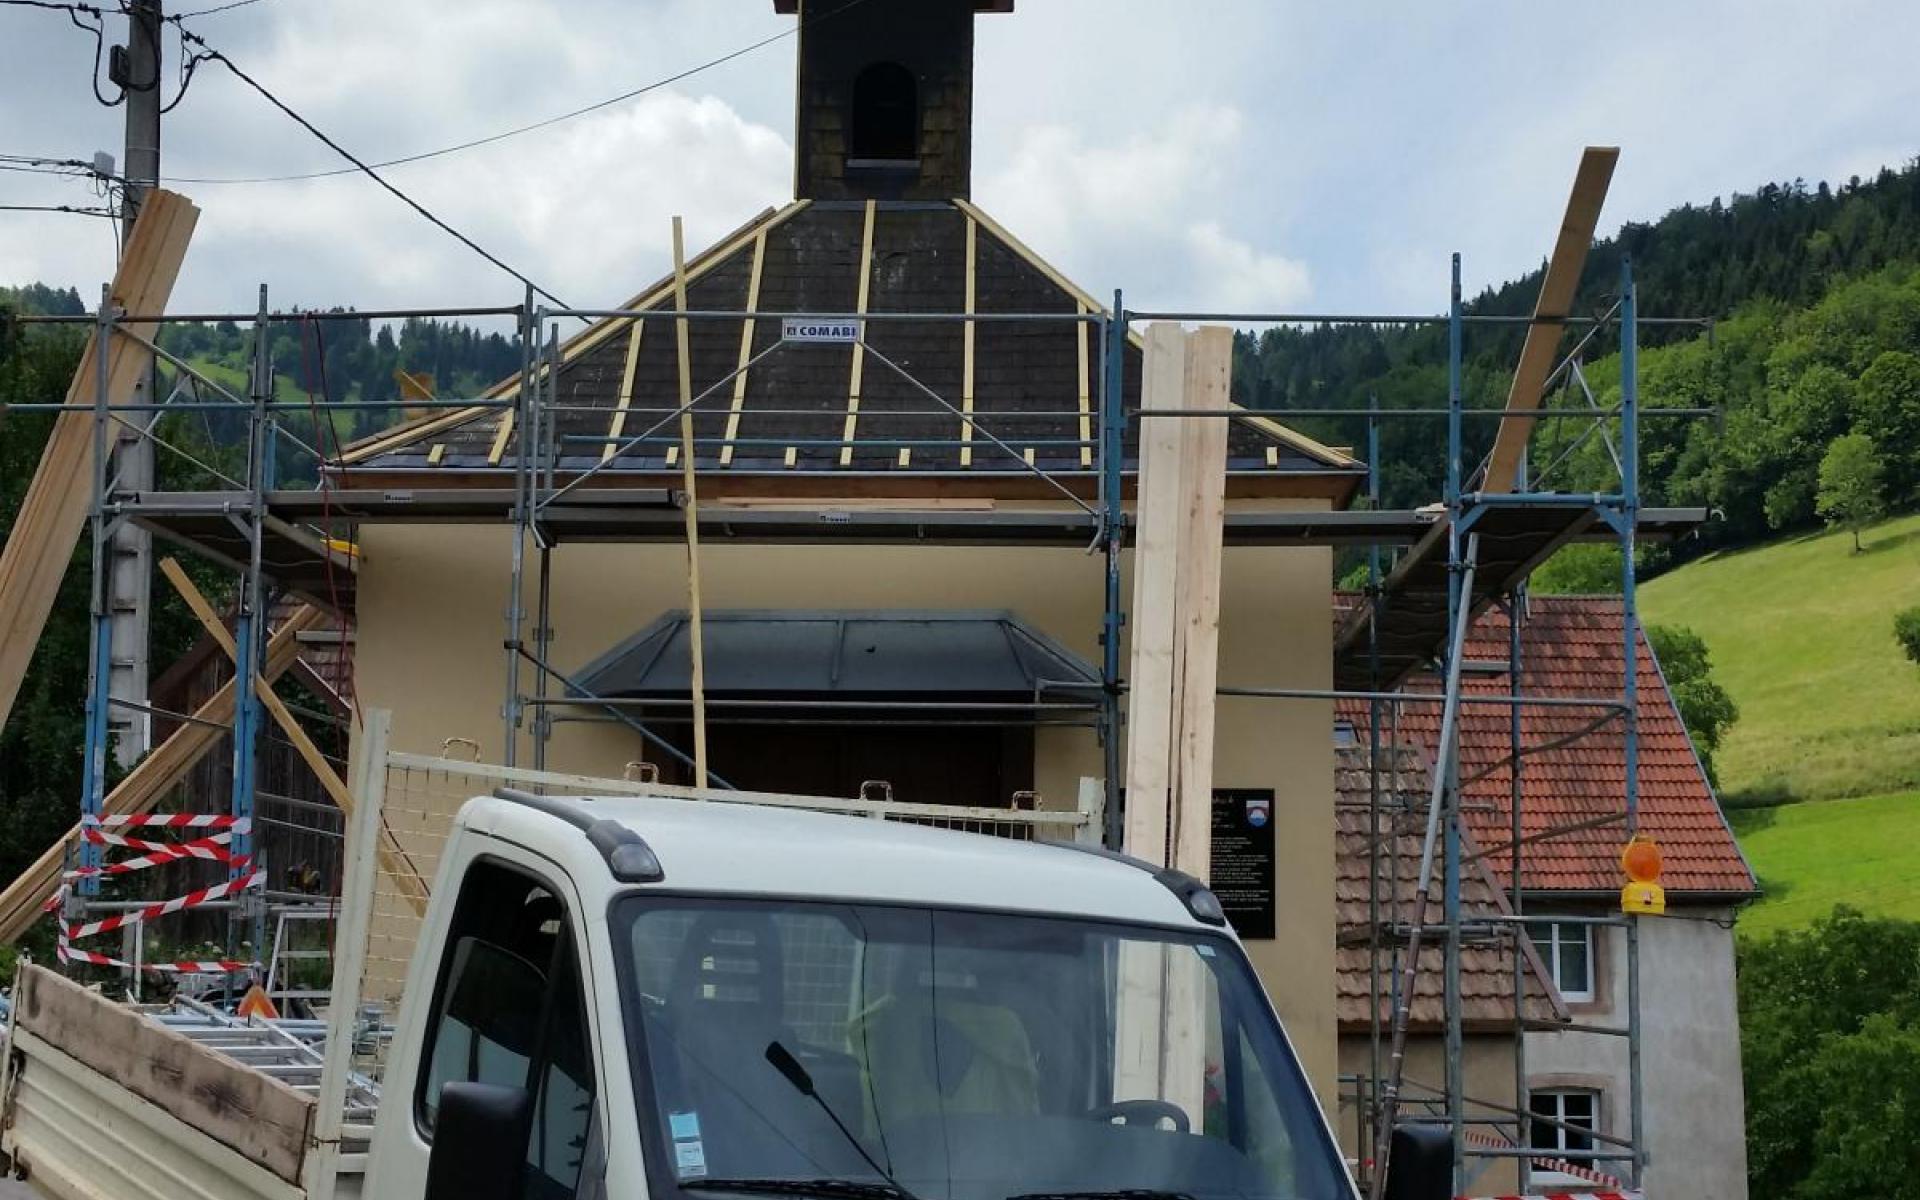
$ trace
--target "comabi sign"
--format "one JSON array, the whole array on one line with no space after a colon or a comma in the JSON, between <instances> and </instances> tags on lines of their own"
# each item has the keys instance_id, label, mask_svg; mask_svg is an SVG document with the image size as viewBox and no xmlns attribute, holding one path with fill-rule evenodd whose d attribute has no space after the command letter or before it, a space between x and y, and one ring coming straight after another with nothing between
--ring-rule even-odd
<instances>
[{"instance_id":1,"label":"comabi sign","mask_svg":"<svg viewBox=\"0 0 1920 1200\"><path fill-rule=\"evenodd\" d=\"M783 322L782 338L785 342L854 344L860 341L862 336L862 323L858 321L829 321L801 318L785 318Z\"/></svg>"}]
</instances>

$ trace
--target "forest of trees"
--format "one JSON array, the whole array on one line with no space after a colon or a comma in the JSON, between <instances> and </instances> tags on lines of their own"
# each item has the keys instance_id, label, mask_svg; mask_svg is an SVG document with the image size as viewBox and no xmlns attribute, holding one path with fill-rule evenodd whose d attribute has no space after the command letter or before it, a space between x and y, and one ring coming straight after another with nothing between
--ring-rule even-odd
<instances>
[{"instance_id":1,"label":"forest of trees","mask_svg":"<svg viewBox=\"0 0 1920 1200\"><path fill-rule=\"evenodd\" d=\"M1716 317L1711 333L1671 325L1642 328L1641 403L1646 408L1714 408L1724 420L1649 419L1642 429L1642 484L1647 503L1712 506L1722 515L1688 551L1742 544L1816 522L1820 462L1835 439L1855 433L1870 437L1883 465L1884 502L1897 509L1913 504L1920 466L1920 160L1842 185L1771 184L1729 201L1680 207L1652 224L1631 225L1596 246L1583 277L1581 309L1598 313L1614 299L1622 255L1632 255L1643 315ZM1275 328L1238 338L1234 384L1241 403L1268 409L1365 408L1372 397L1385 409L1443 406L1447 395L1445 329L1434 327ZM1405 417L1380 422L1383 501L1392 508L1430 503L1442 493L1444 419ZM1467 403L1488 409L1503 406L1522 331L1512 326L1469 326L1464 375ZM1551 488L1605 487L1612 470L1603 445L1591 440L1545 482ZM1541 278L1537 272L1472 299L1468 312L1511 315L1528 313ZM1602 405L1618 397L1616 342L1597 337L1584 373ZM1333 444L1366 445L1365 418L1296 418L1288 422ZM1585 426L1569 420L1543 426L1532 450L1536 470L1547 466ZM1484 419L1467 422L1469 462L1484 454L1496 423Z\"/></svg>"}]
</instances>

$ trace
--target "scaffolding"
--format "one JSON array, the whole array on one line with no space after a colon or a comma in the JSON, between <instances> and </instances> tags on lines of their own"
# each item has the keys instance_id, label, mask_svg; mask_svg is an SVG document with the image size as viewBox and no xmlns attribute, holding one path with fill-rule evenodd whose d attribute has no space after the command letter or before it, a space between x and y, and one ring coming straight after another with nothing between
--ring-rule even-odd
<instances>
[{"instance_id":1,"label":"scaffolding","mask_svg":"<svg viewBox=\"0 0 1920 1200\"><path fill-rule=\"evenodd\" d=\"M90 324L101 343L127 337L174 369L179 386L163 403L111 405L104 371L90 410L94 424L92 638L81 815L99 818L105 801L111 641L106 549L118 528L137 519L234 571L236 661L228 816L253 818L259 796L253 752L266 718L256 681L264 666L271 584L310 603L349 610L355 559L343 540L359 522L457 520L503 522L513 529L503 645L505 766L518 769L525 740L532 771L545 771L555 709L588 707L679 762L689 756L619 698L597 696L552 663L552 555L569 540L669 542L701 528L684 495L669 489L601 488L624 450L657 442L684 444L689 484L699 471L691 429L664 434L785 342L748 361L635 435L584 439L621 448L584 468L564 465L569 437L559 433L562 322L820 321L853 323L1052 323L1085 329L1097 348L1098 426L1062 443L1092 458L1092 480L1037 466L995 429L999 416L954 403L856 335L870 361L906 380L932 415L961 424L953 441L832 439L834 447L961 446L1003 455L1058 503L1048 511L794 513L731 513L726 520L753 538L816 544L950 541L1071 548L1101 556L1099 687L1039 691L1029 703L983 706L979 721L1069 724L1093 729L1103 756L1105 841L1119 845L1124 707L1122 564L1131 527L1125 499L1129 421L1365 416L1371 508L1357 512L1228 512L1227 544L1367 546L1367 599L1343 631L1334 688L1220 687L1221 697L1368 705L1374 883L1379 888L1382 754L1403 705L1438 704L1442 728L1424 820L1417 900L1410 922L1371 912L1371 1077L1360 1081L1360 1176L1377 1200L1395 1125L1439 1116L1452 1132L1460 1195L1490 1162L1513 1161L1526 1191L1530 1123L1574 1127L1530 1112L1526 1088L1523 849L1542 838L1521 836L1522 761L1544 747L1521 745L1520 712L1530 706L1598 711L1587 731L1618 725L1625 755L1620 822L1630 837L1638 825L1635 545L1640 530L1684 530L1705 514L1641 507L1638 430L1646 416L1700 417L1706 409L1641 409L1635 355L1641 325L1706 323L1640 317L1630 262L1605 313L1555 322L1582 332L1549 381L1585 394L1584 407L1523 410L1469 406L1462 376L1467 329L1527 325L1531 318L1465 312L1456 254L1445 316L1129 311L1118 291L1109 310L1072 313L807 313L545 308L528 292L517 305L466 309L275 313L263 285L254 313L162 316L116 312L105 298L94 317L16 319ZM328 464L334 460L284 427L288 409L328 414L363 402L277 399L270 332L282 323L412 318L511 318L523 357L511 397L407 402L413 410L495 413L518 426L509 489L392 495L322 472L318 490L280 488L275 471L284 444ZM1447 402L1422 409L1133 410L1123 404L1128 330L1143 321L1444 327L1447 335ZM1474 936L1503 940L1514 957L1515 1102L1508 1107L1464 1094L1459 966L1462 948L1460 716L1464 705L1491 703L1511 713L1511 885L1512 918ZM1598 533L1619 544L1625 649L1622 689L1612 697L1532 696L1520 690L1526 576L1557 547ZM1465 422L1485 418L1587 422L1590 428L1547 469L1513 491L1488 490L1465 462ZM1385 419L1446 416L1446 479L1441 513L1380 509L1379 427ZM1624 1136L1580 1128L1596 1147L1560 1157L1625 1165L1637 1189L1645 1166L1637 916L1588 918L1624 932L1628 1005L1622 1036L1629 1048L1630 1127ZM1409 1008L1423 940L1439 937L1446 970L1446 1078L1435 1088L1403 1078ZM108 429L118 423L229 485L212 491L126 493L108 470ZM159 326L217 321L249 326L253 353L244 397L160 345ZM246 477L235 480L159 434L156 417L188 410L245 415ZM1463 645L1474 615L1495 603L1510 613L1509 689L1504 697L1463 694ZM1582 444L1597 436L1618 469L1617 487L1580 493L1546 491L1542 481ZM285 902L236 904L229 944L267 945L267 923L308 920L314 901L272 891ZM1616 332L1621 363L1620 402L1598 404L1581 369L1582 356L1602 331ZM1407 689L1413 669L1437 660L1438 692ZM908 720L892 702L867 715L876 723ZM1438 893L1445 918L1437 928L1426 920L1426 900ZM97 900L83 887L68 903L81 913ZM80 863L97 866L97 850L80 847ZM1387 546L1407 547L1394 564L1383 560ZM842 721L800 711L794 721ZM156 325L151 340L129 326Z\"/></svg>"}]
</instances>

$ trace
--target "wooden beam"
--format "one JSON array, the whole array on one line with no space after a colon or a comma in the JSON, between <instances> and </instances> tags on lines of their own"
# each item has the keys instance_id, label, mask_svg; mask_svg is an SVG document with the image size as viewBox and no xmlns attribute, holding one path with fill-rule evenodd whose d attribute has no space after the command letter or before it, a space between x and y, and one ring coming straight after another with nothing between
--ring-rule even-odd
<instances>
[{"instance_id":1,"label":"wooden beam","mask_svg":"<svg viewBox=\"0 0 1920 1200\"><path fill-rule=\"evenodd\" d=\"M962 411L961 439L960 467L971 468L973 456L972 442L974 430L976 357L976 322L967 319L963 324ZM964 313L971 317L977 310L978 223L970 213L966 220L965 274Z\"/></svg>"},{"instance_id":2,"label":"wooden beam","mask_svg":"<svg viewBox=\"0 0 1920 1200\"><path fill-rule=\"evenodd\" d=\"M704 677L703 614L699 544L697 484L692 406L693 400L689 321L684 315L676 318L681 445L682 449L685 533L688 563L689 625L693 719L695 786L708 787L707 734ZM675 275L674 298L677 313L687 312L687 287L682 218L673 218L672 235ZM872 217L870 204L868 221L870 231Z\"/></svg>"},{"instance_id":3,"label":"wooden beam","mask_svg":"<svg viewBox=\"0 0 1920 1200\"><path fill-rule=\"evenodd\" d=\"M89 514L94 474L94 414L65 410L58 415L0 553L0 726L9 714ZM165 311L199 213L198 208L176 193L155 188L143 202L109 295L109 303L134 316L157 315ZM152 359L152 353L129 338L117 337L104 347L97 336L86 348L65 397L66 404L94 406L100 385L101 358L104 354L108 406L129 404ZM149 339L155 336L154 325L128 326L129 331Z\"/></svg>"},{"instance_id":4,"label":"wooden beam","mask_svg":"<svg viewBox=\"0 0 1920 1200\"><path fill-rule=\"evenodd\" d=\"M1619 154L1618 147L1589 147L1584 151L1518 362L1506 406L1509 414L1499 424L1483 488L1487 492L1512 492L1537 417L1515 414L1515 410L1535 410L1542 404L1546 382L1553 369L1564 330L1564 319L1569 316Z\"/></svg>"},{"instance_id":5,"label":"wooden beam","mask_svg":"<svg viewBox=\"0 0 1920 1200\"><path fill-rule=\"evenodd\" d=\"M1171 813L1171 865L1205 881L1210 875L1215 713L1223 550L1228 420L1212 418L1164 418L1159 421L1179 427L1182 436L1180 533L1176 612L1178 638ZM1225 411L1230 405L1233 334L1226 326L1206 326L1188 336L1182 406L1189 409Z\"/></svg>"},{"instance_id":6,"label":"wooden beam","mask_svg":"<svg viewBox=\"0 0 1920 1200\"><path fill-rule=\"evenodd\" d=\"M1095 461L1092 447L1091 368L1089 357L1090 325L1085 321L1076 321L1075 326L1077 342L1079 438L1082 443L1079 456L1082 468L1091 467ZM1083 317L1089 313L1086 305L1082 302L1076 311Z\"/></svg>"},{"instance_id":7,"label":"wooden beam","mask_svg":"<svg viewBox=\"0 0 1920 1200\"><path fill-rule=\"evenodd\" d=\"M757 325L756 319L750 315L743 323L741 342L731 405L719 462L723 466L731 465L735 451L734 442L737 437L748 388L749 374L748 365L751 360ZM766 235L763 229L755 242L745 310L750 314L757 312L766 250Z\"/></svg>"},{"instance_id":8,"label":"wooden beam","mask_svg":"<svg viewBox=\"0 0 1920 1200\"><path fill-rule=\"evenodd\" d=\"M603 449L602 462L610 461L617 454L633 397L634 383L645 325L643 321L634 321L626 349L621 386L614 414L610 423L608 441Z\"/></svg>"},{"instance_id":9,"label":"wooden beam","mask_svg":"<svg viewBox=\"0 0 1920 1200\"><path fill-rule=\"evenodd\" d=\"M1123 849L1130 854L1161 866L1168 862L1176 622L1178 543L1181 530L1180 483L1181 420L1167 418L1141 421L1139 483L1133 568L1133 604L1127 619L1131 642L1126 740L1126 811ZM1142 402L1148 408L1180 408L1184 399L1186 338L1176 323L1156 323L1146 331Z\"/></svg>"},{"instance_id":10,"label":"wooden beam","mask_svg":"<svg viewBox=\"0 0 1920 1200\"><path fill-rule=\"evenodd\" d=\"M194 720L184 723L140 761L104 799L103 813L111 816L149 813L226 734L234 712L234 685L230 679L192 714ZM0 943L11 943L41 915L41 908L55 892L67 845L80 835L77 824L33 862L0 895ZM323 614L311 606L295 610L273 634L265 650L262 678L277 680L298 661L298 634L322 624Z\"/></svg>"},{"instance_id":11,"label":"wooden beam","mask_svg":"<svg viewBox=\"0 0 1920 1200\"><path fill-rule=\"evenodd\" d=\"M839 463L844 468L852 465L854 449L852 443L855 436L863 382L865 351L864 339L853 346L850 370L849 398L843 432L843 443ZM867 313L870 298L874 236L878 201L867 200L865 208L856 313L863 316Z\"/></svg>"},{"instance_id":12,"label":"wooden beam","mask_svg":"<svg viewBox=\"0 0 1920 1200\"><path fill-rule=\"evenodd\" d=\"M345 818L353 816L354 797L322 752L275 691L269 681L256 672L254 693ZM237 646L220 616L174 558L162 559L160 569L210 636L237 666ZM417 913L424 914L429 888L390 829L380 848L381 864L394 876L404 896Z\"/></svg>"}]
</instances>

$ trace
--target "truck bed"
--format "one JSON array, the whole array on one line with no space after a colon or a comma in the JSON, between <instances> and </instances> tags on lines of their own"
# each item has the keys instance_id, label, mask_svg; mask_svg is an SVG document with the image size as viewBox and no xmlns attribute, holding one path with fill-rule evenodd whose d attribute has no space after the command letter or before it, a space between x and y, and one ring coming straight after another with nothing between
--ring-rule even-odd
<instances>
[{"instance_id":1,"label":"truck bed","mask_svg":"<svg viewBox=\"0 0 1920 1200\"><path fill-rule=\"evenodd\" d=\"M303 1200L318 1160L312 1138L316 1100L299 1089L42 968L27 966L17 984L5 1082L5 1124L0 1130L0 1148L39 1194L67 1200ZM335 1196L358 1196L358 1155L344 1158Z\"/></svg>"}]
</instances>

